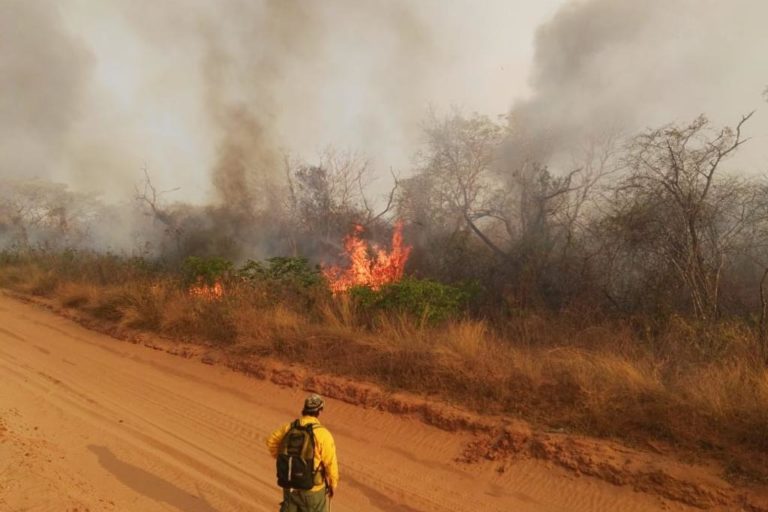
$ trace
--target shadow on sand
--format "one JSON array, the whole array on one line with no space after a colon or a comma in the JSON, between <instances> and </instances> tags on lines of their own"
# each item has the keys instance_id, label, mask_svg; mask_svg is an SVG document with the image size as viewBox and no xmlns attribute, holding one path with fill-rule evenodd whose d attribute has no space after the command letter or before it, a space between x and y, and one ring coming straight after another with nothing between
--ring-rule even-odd
<instances>
[{"instance_id":1,"label":"shadow on sand","mask_svg":"<svg viewBox=\"0 0 768 512\"><path fill-rule=\"evenodd\" d=\"M133 490L152 500L170 505L184 512L218 512L205 499L190 493L159 477L143 469L119 460L107 447L90 445L88 449L97 455L100 465L112 474L121 482Z\"/></svg>"}]
</instances>

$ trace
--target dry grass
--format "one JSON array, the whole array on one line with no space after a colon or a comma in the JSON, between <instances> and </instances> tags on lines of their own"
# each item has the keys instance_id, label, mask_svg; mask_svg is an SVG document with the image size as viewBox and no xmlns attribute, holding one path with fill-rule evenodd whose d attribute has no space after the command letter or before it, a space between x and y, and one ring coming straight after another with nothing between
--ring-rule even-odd
<instances>
[{"instance_id":1,"label":"dry grass","mask_svg":"<svg viewBox=\"0 0 768 512\"><path fill-rule=\"evenodd\" d=\"M707 449L729 453L734 449L761 455L755 459L763 462L768 452L768 372L755 358L755 332L742 321L725 322L705 329L682 318L673 318L650 336L650 329L637 326L637 319L601 319L579 314L522 313L499 327L477 319L462 319L431 327L401 314L361 319L349 299L323 300L306 310L290 302L275 301L267 291L237 283L228 286L223 300L208 300L192 297L176 279L110 267L117 264L109 261L88 275L75 269L69 274L46 262L22 262L0 265L0 286L56 298L61 305L126 328L154 331L175 338L231 347L232 352L269 355L344 376L375 382L386 387L433 395L479 411L519 415L541 425L642 442L653 438L692 450ZM759 463L758 475L768 475L768 464Z\"/></svg>"},{"instance_id":2,"label":"dry grass","mask_svg":"<svg viewBox=\"0 0 768 512\"><path fill-rule=\"evenodd\" d=\"M321 303L318 307L322 323L328 328L346 332L354 330L357 326L357 317L354 305L347 295L343 295L334 301L326 301Z\"/></svg>"},{"instance_id":3,"label":"dry grass","mask_svg":"<svg viewBox=\"0 0 768 512\"><path fill-rule=\"evenodd\" d=\"M54 270L44 268L31 264L22 264L15 266L4 266L0 272L0 286L10 288L23 293L39 296L51 296L59 284L60 280Z\"/></svg>"},{"instance_id":4,"label":"dry grass","mask_svg":"<svg viewBox=\"0 0 768 512\"><path fill-rule=\"evenodd\" d=\"M57 299L60 305L69 308L82 308L92 303L94 297L98 295L100 291L97 287L91 284L78 282L63 282L56 290Z\"/></svg>"},{"instance_id":5,"label":"dry grass","mask_svg":"<svg viewBox=\"0 0 768 512\"><path fill-rule=\"evenodd\" d=\"M442 333L439 343L455 354L461 359L467 361L479 361L485 358L492 357L498 347L498 343L494 343L488 327L484 321L471 320L456 322L452 322L447 325Z\"/></svg>"}]
</instances>

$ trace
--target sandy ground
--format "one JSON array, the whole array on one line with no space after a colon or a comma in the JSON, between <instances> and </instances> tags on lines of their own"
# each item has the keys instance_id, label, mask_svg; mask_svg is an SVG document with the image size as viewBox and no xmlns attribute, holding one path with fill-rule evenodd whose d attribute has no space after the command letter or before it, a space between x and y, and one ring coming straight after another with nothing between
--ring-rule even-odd
<instances>
[{"instance_id":1,"label":"sandy ground","mask_svg":"<svg viewBox=\"0 0 768 512\"><path fill-rule=\"evenodd\" d=\"M0 511L177 511L192 512L277 510L281 495L275 483L273 462L264 448L264 438L279 424L294 418L305 393L248 377L221 367L211 366L100 335L39 307L14 300L0 293ZM505 464L503 472L491 461L471 465L455 461L472 437L467 433L451 433L423 424L417 420L330 400L321 419L336 437L341 469L341 485L332 505L333 512L390 511L495 511L540 512L694 510L681 504L572 473L542 461L528 459Z\"/></svg>"}]
</instances>

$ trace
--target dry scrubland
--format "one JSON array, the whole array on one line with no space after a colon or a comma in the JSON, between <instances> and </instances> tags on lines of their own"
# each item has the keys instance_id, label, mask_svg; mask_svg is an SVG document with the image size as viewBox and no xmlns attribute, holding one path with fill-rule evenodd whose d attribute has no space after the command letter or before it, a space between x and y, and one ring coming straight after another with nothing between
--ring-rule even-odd
<instances>
[{"instance_id":1,"label":"dry scrubland","mask_svg":"<svg viewBox=\"0 0 768 512\"><path fill-rule=\"evenodd\" d=\"M665 446L685 454L705 453L722 461L731 477L763 482L768 476L768 374L759 356L758 332L743 321L725 321L700 328L694 321L674 316L660 325L645 317L608 318L585 311L538 312L522 310L502 323L468 316L431 324L403 314L361 312L353 300L318 290L299 296L263 285L234 280L223 283L226 291L221 301L192 296L179 275L150 267L141 261L101 255L37 253L25 256L5 254L0 265L0 286L22 293L46 297L98 320L115 324L119 329L151 331L176 339L218 346L232 354L270 356L334 374L374 382L387 388L431 395L482 413L515 415L542 427L616 438L639 445Z\"/></svg>"}]
</instances>

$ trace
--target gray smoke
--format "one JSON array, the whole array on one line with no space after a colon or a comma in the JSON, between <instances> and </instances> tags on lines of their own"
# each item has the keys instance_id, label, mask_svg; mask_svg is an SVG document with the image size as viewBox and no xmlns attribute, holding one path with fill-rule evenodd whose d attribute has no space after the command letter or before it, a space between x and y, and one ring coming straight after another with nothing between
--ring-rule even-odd
<instances>
[{"instance_id":1,"label":"gray smoke","mask_svg":"<svg viewBox=\"0 0 768 512\"><path fill-rule=\"evenodd\" d=\"M595 133L620 130L626 133L706 113L717 123L733 123L741 114L766 105L760 97L768 81L768 55L763 20L768 18L768 4L760 0L581 0L541 0L526 6L502 0L491 2L312 0L70 0L0 0L0 178L40 177L68 183L72 190L101 193L104 202L126 204L141 185L145 165L157 190L180 189L161 196L164 210L183 212L182 225L254 244L268 236L256 221L265 211L279 217L284 155L287 151L310 163L328 143L374 156L373 166L384 176L392 165L401 171L419 143L419 123L431 102L440 109L453 103L495 114L486 107L498 104L502 112L519 93L509 76L525 74L517 47L528 43L500 35L524 32L519 20L538 19L558 5L561 9L537 31L529 98L513 104L511 120L520 137L515 147L545 162L566 153ZM768 139L768 117L759 109L747 130L755 140L741 150L750 169L768 169L764 147ZM125 228L92 231L98 237L123 232L103 245L136 243L138 234L168 231L166 224L149 229L133 214L112 213Z\"/></svg>"},{"instance_id":2,"label":"gray smoke","mask_svg":"<svg viewBox=\"0 0 768 512\"><path fill-rule=\"evenodd\" d=\"M207 131L215 142L210 168L212 211L217 233L245 242L252 254L268 253L276 225L261 216L266 212L279 219L285 192L284 155L301 132L331 132L344 118L344 112L325 111L328 103L339 105L339 98L326 98L343 90L345 77L356 83L356 93L366 92L365 105L352 96L348 102L375 116L357 121L372 136L409 123L416 125L419 98L425 95L420 85L422 76L428 76L430 49L428 32L416 15L405 3L369 4L347 1L320 4L294 0L269 0L261 1L229 0L214 6L207 2L185 2L183 9L175 3L138 2L125 9L140 37L162 48L172 47L197 63L203 109L211 124ZM347 62L359 46L381 46L379 58L356 69ZM393 124L392 128L375 121L376 116Z\"/></svg>"},{"instance_id":3,"label":"gray smoke","mask_svg":"<svg viewBox=\"0 0 768 512\"><path fill-rule=\"evenodd\" d=\"M71 130L81 116L91 64L90 56L84 45L62 28L62 19L53 4L43 1L3 0L0 4L0 177L12 177L57 176L68 151Z\"/></svg>"},{"instance_id":4,"label":"gray smoke","mask_svg":"<svg viewBox=\"0 0 768 512\"><path fill-rule=\"evenodd\" d=\"M434 79L433 62L439 63L422 11L405 1L379 3L345 0L323 3L290 0L160 1L93 2L79 0L69 6L46 0L26 2L10 0L0 5L0 88L3 114L0 118L0 177L40 177L67 182L73 189L99 192L108 202L124 202L143 181L142 169L147 167L156 191L179 188L176 193L160 195L165 211L185 211L183 222L253 243L269 235L257 229L264 211L279 217L284 180L284 155L289 151L321 152L323 146L308 147L307 141L326 141L373 151L396 147L400 133L413 132L427 104L427 85ZM145 229L127 218L123 232ZM207 205L193 208L172 204L178 201ZM340 141L339 134L353 135Z\"/></svg>"},{"instance_id":5,"label":"gray smoke","mask_svg":"<svg viewBox=\"0 0 768 512\"><path fill-rule=\"evenodd\" d=\"M738 0L727 2L712 0L590 0L570 2L537 31L534 66L530 81L534 92L528 100L516 104L512 111L512 127L525 135L531 157L545 161L576 148L590 137L598 137L607 132L632 133L671 122L687 122L703 112L718 124L735 124L742 114L759 109L746 130L755 140L742 150L742 161L761 170L768 168L768 159L763 148L768 140L768 117L760 96L768 80L768 33L764 22L768 17L768 4L762 0Z\"/></svg>"}]
</instances>

